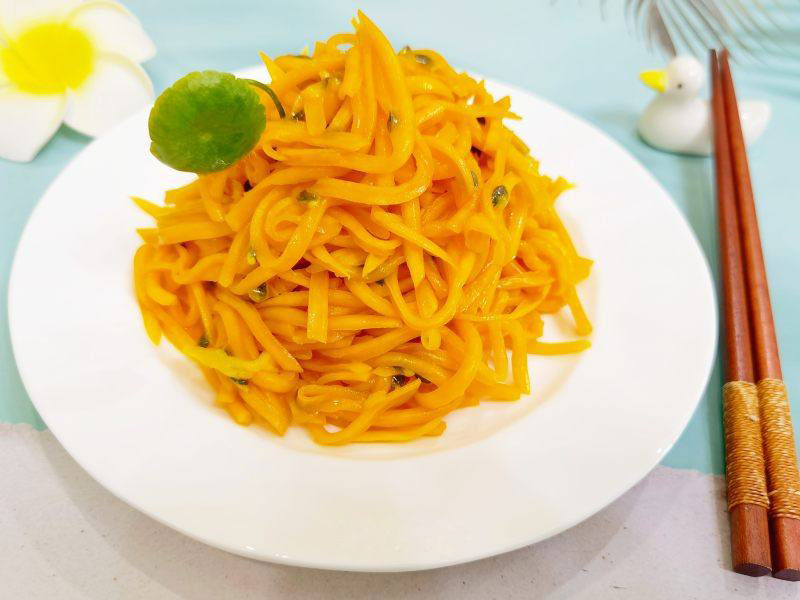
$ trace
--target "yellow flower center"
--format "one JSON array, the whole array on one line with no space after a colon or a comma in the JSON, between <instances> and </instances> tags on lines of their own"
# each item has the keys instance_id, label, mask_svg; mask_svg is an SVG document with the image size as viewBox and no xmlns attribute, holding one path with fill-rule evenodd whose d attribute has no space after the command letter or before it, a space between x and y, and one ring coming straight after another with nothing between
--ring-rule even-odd
<instances>
[{"instance_id":1,"label":"yellow flower center","mask_svg":"<svg viewBox=\"0 0 800 600\"><path fill-rule=\"evenodd\" d=\"M15 38L10 40L5 48L0 49L0 66L12 84L23 91L35 94L57 94L65 92L69 88L77 88L87 79L92 70L95 52L90 39L83 31L66 23L56 22L49 22L35 25L23 31Z\"/></svg>"}]
</instances>

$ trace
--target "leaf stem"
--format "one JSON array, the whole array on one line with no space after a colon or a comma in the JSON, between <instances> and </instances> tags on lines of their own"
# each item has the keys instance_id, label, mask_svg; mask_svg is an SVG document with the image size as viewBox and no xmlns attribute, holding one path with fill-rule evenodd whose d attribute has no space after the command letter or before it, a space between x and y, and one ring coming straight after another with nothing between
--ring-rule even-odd
<instances>
[{"instance_id":1,"label":"leaf stem","mask_svg":"<svg viewBox=\"0 0 800 600\"><path fill-rule=\"evenodd\" d=\"M270 97L275 105L281 119L283 119L286 117L286 113L276 93L267 85L263 83L256 80L246 78L242 78L242 80L253 85L266 92Z\"/></svg>"}]
</instances>

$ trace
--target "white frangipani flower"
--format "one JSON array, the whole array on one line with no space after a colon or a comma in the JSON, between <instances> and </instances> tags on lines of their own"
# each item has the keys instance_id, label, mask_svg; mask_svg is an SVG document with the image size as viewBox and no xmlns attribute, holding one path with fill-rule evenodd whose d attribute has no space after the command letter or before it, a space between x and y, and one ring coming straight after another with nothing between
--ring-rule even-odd
<instances>
[{"instance_id":1,"label":"white frangipani flower","mask_svg":"<svg viewBox=\"0 0 800 600\"><path fill-rule=\"evenodd\" d=\"M0 0L0 158L26 162L32 159L63 122L75 130L90 136L97 136L109 127L153 99L152 82L139 64L155 55L155 47L137 19L125 7L111 0Z\"/></svg>"}]
</instances>

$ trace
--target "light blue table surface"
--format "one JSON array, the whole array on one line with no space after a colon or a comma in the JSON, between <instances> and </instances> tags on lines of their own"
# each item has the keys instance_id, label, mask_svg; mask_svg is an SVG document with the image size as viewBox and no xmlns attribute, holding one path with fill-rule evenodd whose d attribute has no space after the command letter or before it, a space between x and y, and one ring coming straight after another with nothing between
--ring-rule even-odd
<instances>
[{"instance_id":1,"label":"light blue table surface","mask_svg":"<svg viewBox=\"0 0 800 600\"><path fill-rule=\"evenodd\" d=\"M642 69L663 67L666 60L647 51L644 43L627 30L620 1L608 3L606 21L601 20L598 0L561 0L554 5L544 0L495 1L488 3L447 1L321 1L283 2L235 0L131 0L125 3L141 20L158 47L158 55L145 65L158 92L188 71L205 68L231 70L256 63L258 49L273 55L297 50L335 32L347 30L357 8L362 8L386 33L395 46L435 47L456 66L518 85L555 102L602 128L635 156L662 182L690 223L716 272L717 260L711 160L662 154L644 145L635 134L635 118L653 94L638 82L637 75ZM800 59L780 68L743 66L734 70L740 97L761 97L772 102L773 121L750 155L785 377L795 403L794 420L800 419L800 265L797 225L800 219L798 140L800 133ZM44 426L21 384L10 347L6 306L9 271L17 242L31 210L52 180L89 140L63 127L31 164L0 163L0 421ZM667 465L721 474L724 468L721 417L721 369L718 361L705 395L685 432L663 462ZM781 38L795 45L800 39L800 10L795 9Z\"/></svg>"}]
</instances>

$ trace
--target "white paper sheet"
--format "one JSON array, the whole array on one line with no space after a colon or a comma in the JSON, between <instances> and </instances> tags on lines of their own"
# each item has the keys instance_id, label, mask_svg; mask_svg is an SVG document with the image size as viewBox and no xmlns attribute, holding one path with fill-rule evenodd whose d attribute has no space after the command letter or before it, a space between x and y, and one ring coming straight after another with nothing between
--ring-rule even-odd
<instances>
[{"instance_id":1,"label":"white paper sheet","mask_svg":"<svg viewBox=\"0 0 800 600\"><path fill-rule=\"evenodd\" d=\"M103 599L114 598L247 600L253 598L283 599L359 598L520 599L704 599L760 598L774 600L797 597L800 586L770 578L751 579L730 572L727 516L724 506L724 482L718 477L661 467L610 507L569 531L537 545L494 558L440 570L399 574L366 574L330 572L273 565L241 558L196 542L153 521L117 499L100 487L69 457L49 432L39 432L26 425L0 425L0 566L0 597L18 599Z\"/></svg>"}]
</instances>

